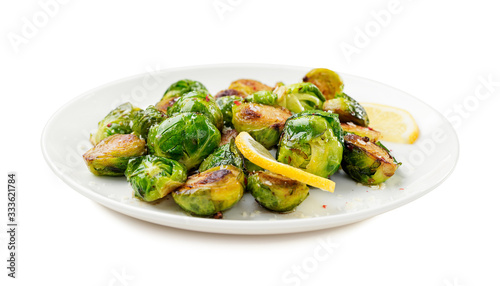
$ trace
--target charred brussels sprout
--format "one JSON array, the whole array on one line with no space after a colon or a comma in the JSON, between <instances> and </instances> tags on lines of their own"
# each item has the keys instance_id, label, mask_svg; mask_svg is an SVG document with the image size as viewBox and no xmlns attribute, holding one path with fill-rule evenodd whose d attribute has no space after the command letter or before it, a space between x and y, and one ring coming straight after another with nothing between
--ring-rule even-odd
<instances>
[{"instance_id":1,"label":"charred brussels sprout","mask_svg":"<svg viewBox=\"0 0 500 286\"><path fill-rule=\"evenodd\" d=\"M185 166L189 170L195 168L210 154L218 147L221 137L219 130L203 115L192 113L180 113L164 120L161 124L152 127L148 135L148 148L150 153L162 157L170 158L179 162Z\"/></svg>"},{"instance_id":2,"label":"charred brussels sprout","mask_svg":"<svg viewBox=\"0 0 500 286\"><path fill-rule=\"evenodd\" d=\"M83 157L90 171L95 175L116 176L123 176L129 161L132 158L144 155L146 152L146 145L145 141L134 134L115 134L104 139L91 149L84 154Z\"/></svg>"},{"instance_id":3,"label":"charred brussels sprout","mask_svg":"<svg viewBox=\"0 0 500 286\"><path fill-rule=\"evenodd\" d=\"M277 96L277 104L295 113L301 112L305 110L314 110L321 109L325 100L325 98L319 89L314 84L310 83L296 83L298 84L293 84L279 87L274 91Z\"/></svg>"},{"instance_id":4,"label":"charred brussels sprout","mask_svg":"<svg viewBox=\"0 0 500 286\"><path fill-rule=\"evenodd\" d=\"M238 96L242 98L246 97L246 94L240 91L232 89L227 89L219 92L215 95L215 99L222 98L220 97L234 96Z\"/></svg>"},{"instance_id":5,"label":"charred brussels sprout","mask_svg":"<svg viewBox=\"0 0 500 286\"><path fill-rule=\"evenodd\" d=\"M320 111L305 111L291 117L287 120L278 146L277 159L278 161L304 170L310 173L323 177L328 177L337 171L341 164L343 149L343 132L336 114Z\"/></svg>"},{"instance_id":6,"label":"charred brussels sprout","mask_svg":"<svg viewBox=\"0 0 500 286\"><path fill-rule=\"evenodd\" d=\"M245 99L246 102L258 103L261 104L274 106L278 105L278 95L270 91L260 91L247 96Z\"/></svg>"},{"instance_id":7,"label":"charred brussels sprout","mask_svg":"<svg viewBox=\"0 0 500 286\"><path fill-rule=\"evenodd\" d=\"M243 100L243 98L239 96L223 96L225 97L220 97L216 99L216 103L222 113L223 117L224 125L230 127L232 127L232 109L233 105L241 103Z\"/></svg>"},{"instance_id":8,"label":"charred brussels sprout","mask_svg":"<svg viewBox=\"0 0 500 286\"><path fill-rule=\"evenodd\" d=\"M233 166L219 166L210 169L198 174L189 177L184 186L173 192L172 195L176 203L183 209L188 212L198 216L210 216L230 208L239 201L242 197L245 189L244 176L243 172L239 169Z\"/></svg>"},{"instance_id":9,"label":"charred brussels sprout","mask_svg":"<svg viewBox=\"0 0 500 286\"><path fill-rule=\"evenodd\" d=\"M175 102L180 98L178 97L173 97L169 98L162 98L162 100L157 103L156 103L155 107L160 111L165 114L167 113L169 108L175 104Z\"/></svg>"},{"instance_id":10,"label":"charred brussels sprout","mask_svg":"<svg viewBox=\"0 0 500 286\"><path fill-rule=\"evenodd\" d=\"M266 171L258 171L249 176L248 179L247 187L249 191L259 204L270 210L278 212L288 212L293 210L307 198L309 194L309 189L306 184L291 179L284 176Z\"/></svg>"},{"instance_id":11,"label":"charred brussels sprout","mask_svg":"<svg viewBox=\"0 0 500 286\"><path fill-rule=\"evenodd\" d=\"M162 121L166 119L166 115L158 110L154 106L150 106L143 111L139 111L132 122L132 130L143 138L147 138L148 133L151 126L161 123Z\"/></svg>"},{"instance_id":12,"label":"charred brussels sprout","mask_svg":"<svg viewBox=\"0 0 500 286\"><path fill-rule=\"evenodd\" d=\"M356 125L350 122L346 123L342 123L341 126L345 133L350 133L355 134L362 137L366 137L370 139L369 140L373 142L377 142L379 139L381 135L381 133L369 127L364 127Z\"/></svg>"},{"instance_id":13,"label":"charred brussels sprout","mask_svg":"<svg viewBox=\"0 0 500 286\"><path fill-rule=\"evenodd\" d=\"M228 128L223 128L221 137L221 141L219 145L220 146L224 145L228 143L229 143L236 138L239 133L239 132L234 129Z\"/></svg>"},{"instance_id":14,"label":"charred brussels sprout","mask_svg":"<svg viewBox=\"0 0 500 286\"><path fill-rule=\"evenodd\" d=\"M332 99L341 94L343 90L344 85L342 80L338 74L328 69L322 68L317 68L309 71L303 79L304 82L309 82L313 84L318 87L326 99Z\"/></svg>"},{"instance_id":15,"label":"charred brussels sprout","mask_svg":"<svg viewBox=\"0 0 500 286\"><path fill-rule=\"evenodd\" d=\"M138 113L142 111L141 109L134 106L130 103L124 103L113 110L105 116L105 118L98 123L98 128L96 132L90 136L90 140L93 145L95 145L105 138L112 135L117 134L128 134L132 133L132 121Z\"/></svg>"},{"instance_id":16,"label":"charred brussels sprout","mask_svg":"<svg viewBox=\"0 0 500 286\"><path fill-rule=\"evenodd\" d=\"M273 88L258 81L249 79L241 79L235 81L231 83L228 89L233 89L243 93L243 94L248 95L252 94L258 91L271 91L274 89Z\"/></svg>"},{"instance_id":17,"label":"charred brussels sprout","mask_svg":"<svg viewBox=\"0 0 500 286\"><path fill-rule=\"evenodd\" d=\"M187 171L185 167L179 163L173 160L152 155L148 155L131 159L128 164L125 175L135 192L135 197L148 202L154 201L164 197L177 188L183 185L187 178Z\"/></svg>"},{"instance_id":18,"label":"charred brussels sprout","mask_svg":"<svg viewBox=\"0 0 500 286\"><path fill-rule=\"evenodd\" d=\"M169 116L172 116L176 114L190 112L195 113L199 113L203 115L209 119L219 130L223 128L223 116L221 111L211 96L204 92L199 91L195 91L186 94L182 96L177 100L173 106L169 108L168 113Z\"/></svg>"},{"instance_id":19,"label":"charred brussels sprout","mask_svg":"<svg viewBox=\"0 0 500 286\"><path fill-rule=\"evenodd\" d=\"M157 109L165 113L166 113L168 108L172 106L179 97L183 95L192 91L200 91L208 93L207 88L201 83L197 81L186 79L180 80L172 84L165 92L162 98L156 105Z\"/></svg>"},{"instance_id":20,"label":"charred brussels sprout","mask_svg":"<svg viewBox=\"0 0 500 286\"><path fill-rule=\"evenodd\" d=\"M244 158L236 146L234 140L222 146L217 149L202 162L199 168L199 172L203 172L214 167L226 165L231 165L237 167L242 170L244 169Z\"/></svg>"},{"instance_id":21,"label":"charred brussels sprout","mask_svg":"<svg viewBox=\"0 0 500 286\"><path fill-rule=\"evenodd\" d=\"M380 184L385 181L393 175L400 164L392 157L387 149L380 142L374 143L369 141L367 137L363 137L353 134L347 134L345 137L345 145L342 163L342 169L354 180L360 183L370 185Z\"/></svg>"},{"instance_id":22,"label":"charred brussels sprout","mask_svg":"<svg viewBox=\"0 0 500 286\"><path fill-rule=\"evenodd\" d=\"M323 110L332 112L338 114L341 122L352 122L357 125L364 126L368 126L369 122L367 113L363 107L355 100L349 96L343 93L334 98L326 101L323 106Z\"/></svg>"},{"instance_id":23,"label":"charred brussels sprout","mask_svg":"<svg viewBox=\"0 0 500 286\"><path fill-rule=\"evenodd\" d=\"M291 114L288 110L266 105L251 103L245 103L233 106L233 118L232 122L235 128L239 132L246 131L258 142L268 149L277 144L280 135L286 120Z\"/></svg>"}]
</instances>

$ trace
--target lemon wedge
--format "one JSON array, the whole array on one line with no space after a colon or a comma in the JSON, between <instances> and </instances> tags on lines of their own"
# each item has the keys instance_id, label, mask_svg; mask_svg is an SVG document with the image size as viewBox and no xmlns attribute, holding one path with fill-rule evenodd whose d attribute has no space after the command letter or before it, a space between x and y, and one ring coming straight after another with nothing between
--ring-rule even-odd
<instances>
[{"instance_id":1,"label":"lemon wedge","mask_svg":"<svg viewBox=\"0 0 500 286\"><path fill-rule=\"evenodd\" d=\"M419 128L413 116L406 110L390 106L372 103L361 103L368 115L369 121L370 122L369 126L377 131L381 132L381 140L398 143L412 144L419 138Z\"/></svg>"},{"instance_id":2,"label":"lemon wedge","mask_svg":"<svg viewBox=\"0 0 500 286\"><path fill-rule=\"evenodd\" d=\"M235 140L236 145L244 157L251 161L253 163L265 169L270 171L304 183L311 186L330 192L334 192L335 186L335 182L325 178L306 172L302 170L279 162L272 156L268 150L256 141L246 132L240 132Z\"/></svg>"}]
</instances>

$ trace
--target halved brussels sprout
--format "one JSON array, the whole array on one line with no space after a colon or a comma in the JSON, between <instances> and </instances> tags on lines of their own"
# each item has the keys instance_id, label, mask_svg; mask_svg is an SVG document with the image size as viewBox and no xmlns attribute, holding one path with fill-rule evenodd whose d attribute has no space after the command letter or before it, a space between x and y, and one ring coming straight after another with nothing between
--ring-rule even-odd
<instances>
[{"instance_id":1,"label":"halved brussels sprout","mask_svg":"<svg viewBox=\"0 0 500 286\"><path fill-rule=\"evenodd\" d=\"M229 209L241 199L245 190L244 175L242 171L236 167L231 166L221 166L215 167L198 174L189 177L184 186L173 192L172 195L176 203L184 210L198 216L210 216L222 211Z\"/></svg>"},{"instance_id":2,"label":"halved brussels sprout","mask_svg":"<svg viewBox=\"0 0 500 286\"><path fill-rule=\"evenodd\" d=\"M156 108L161 111L165 113L167 112L168 108L172 106L179 97L189 92L194 91L200 91L204 92L209 93L206 87L201 83L197 81L186 79L180 80L172 84L165 92L161 100L156 104Z\"/></svg>"},{"instance_id":3,"label":"halved brussels sprout","mask_svg":"<svg viewBox=\"0 0 500 286\"><path fill-rule=\"evenodd\" d=\"M369 120L367 113L363 107L355 100L351 97L343 93L335 98L325 101L323 107L323 111L330 111L334 113L339 114L339 118L341 122L352 122L357 125L364 126L368 126Z\"/></svg>"},{"instance_id":4,"label":"halved brussels sprout","mask_svg":"<svg viewBox=\"0 0 500 286\"><path fill-rule=\"evenodd\" d=\"M221 139L220 131L205 116L194 113L180 113L164 120L161 124L152 127L148 135L148 148L150 153L158 156L172 159L177 161L184 165L189 170L195 168L210 154L216 149Z\"/></svg>"},{"instance_id":5,"label":"halved brussels sprout","mask_svg":"<svg viewBox=\"0 0 500 286\"><path fill-rule=\"evenodd\" d=\"M232 108L234 104L238 104L242 102L243 102L243 98L239 96L223 96L225 97L220 97L216 99L216 103L222 113L223 117L224 125L230 127L232 127Z\"/></svg>"},{"instance_id":6,"label":"halved brussels sprout","mask_svg":"<svg viewBox=\"0 0 500 286\"><path fill-rule=\"evenodd\" d=\"M259 171L252 174L248 177L247 187L249 191L259 204L267 209L278 212L288 212L293 210L307 198L309 194L309 189L307 185L298 181L288 178L284 176L267 171Z\"/></svg>"},{"instance_id":7,"label":"halved brussels sprout","mask_svg":"<svg viewBox=\"0 0 500 286\"><path fill-rule=\"evenodd\" d=\"M342 169L354 180L360 183L370 185L375 185L384 182L394 174L400 164L392 157L387 149L380 142L374 143L369 141L368 137L363 137L353 134L348 134L344 136L345 141L345 145L342 163Z\"/></svg>"},{"instance_id":8,"label":"halved brussels sprout","mask_svg":"<svg viewBox=\"0 0 500 286\"><path fill-rule=\"evenodd\" d=\"M260 91L252 94L246 97L245 100L247 102L257 103L266 105L277 106L278 104L278 95L270 91Z\"/></svg>"},{"instance_id":9,"label":"halved brussels sprout","mask_svg":"<svg viewBox=\"0 0 500 286\"><path fill-rule=\"evenodd\" d=\"M90 135L90 140L93 145L95 145L105 138L112 135L117 134L128 134L132 133L132 121L141 109L132 105L131 103L124 103L119 106L106 115L104 119L99 122L97 131L93 134Z\"/></svg>"},{"instance_id":10,"label":"halved brussels sprout","mask_svg":"<svg viewBox=\"0 0 500 286\"><path fill-rule=\"evenodd\" d=\"M232 122L235 128L239 132L246 131L258 142L268 149L276 145L286 120L292 115L288 110L267 105L251 103L244 103L242 104L233 106L233 118Z\"/></svg>"},{"instance_id":11,"label":"halved brussels sprout","mask_svg":"<svg viewBox=\"0 0 500 286\"><path fill-rule=\"evenodd\" d=\"M303 83L299 83L278 87L274 92L277 96L277 104L295 113L301 112L305 110L321 110L325 98L319 89L314 84L305 82Z\"/></svg>"},{"instance_id":12,"label":"halved brussels sprout","mask_svg":"<svg viewBox=\"0 0 500 286\"><path fill-rule=\"evenodd\" d=\"M218 98L230 96L238 96L242 98L246 97L247 95L244 93L240 91L232 89L226 89L219 92L215 95L215 96L216 101Z\"/></svg>"},{"instance_id":13,"label":"halved brussels sprout","mask_svg":"<svg viewBox=\"0 0 500 286\"><path fill-rule=\"evenodd\" d=\"M308 72L303 79L304 82L309 82L317 86L326 99L332 99L339 95L343 92L344 83L340 77L337 73L328 69L322 68L317 68Z\"/></svg>"},{"instance_id":14,"label":"halved brussels sprout","mask_svg":"<svg viewBox=\"0 0 500 286\"><path fill-rule=\"evenodd\" d=\"M154 201L164 197L171 192L184 184L187 178L187 171L185 167L176 161L169 159L152 155L145 155L147 156L138 157L131 159L128 164L125 175L133 188L135 192L135 197L148 202Z\"/></svg>"},{"instance_id":15,"label":"halved brussels sprout","mask_svg":"<svg viewBox=\"0 0 500 286\"><path fill-rule=\"evenodd\" d=\"M219 130L223 128L223 116L221 111L211 96L206 93L199 91L195 91L186 94L182 96L177 100L173 106L168 109L168 114L170 117L176 114L190 112L195 113L199 113L203 115L209 119Z\"/></svg>"},{"instance_id":16,"label":"halved brussels sprout","mask_svg":"<svg viewBox=\"0 0 500 286\"><path fill-rule=\"evenodd\" d=\"M343 148L343 132L336 114L320 111L305 111L292 116L287 120L278 146L277 159L278 161L304 170L310 173L323 177L328 177L334 173L339 169L342 158Z\"/></svg>"},{"instance_id":17,"label":"halved brussels sprout","mask_svg":"<svg viewBox=\"0 0 500 286\"><path fill-rule=\"evenodd\" d=\"M350 133L355 134L362 137L367 137L371 141L375 143L376 142L380 139L381 133L369 127L364 127L356 125L351 122L347 122L349 123L341 123L342 130L346 133Z\"/></svg>"},{"instance_id":18,"label":"halved brussels sprout","mask_svg":"<svg viewBox=\"0 0 500 286\"><path fill-rule=\"evenodd\" d=\"M258 91L271 91L274 89L273 88L258 81L249 79L241 79L235 81L231 83L228 89L233 89L241 92L247 95L249 95L254 93Z\"/></svg>"},{"instance_id":19,"label":"halved brussels sprout","mask_svg":"<svg viewBox=\"0 0 500 286\"><path fill-rule=\"evenodd\" d=\"M161 122L166 119L166 115L158 110L154 106L150 106L143 111L138 112L132 122L132 131L138 134L143 138L146 139L149 131L150 127Z\"/></svg>"},{"instance_id":20,"label":"halved brussels sprout","mask_svg":"<svg viewBox=\"0 0 500 286\"><path fill-rule=\"evenodd\" d=\"M229 143L236 138L239 133L239 132L234 129L228 128L223 128L221 137L221 141L219 145L220 146L224 145L228 143Z\"/></svg>"},{"instance_id":21,"label":"halved brussels sprout","mask_svg":"<svg viewBox=\"0 0 500 286\"><path fill-rule=\"evenodd\" d=\"M163 113L167 114L169 108L175 104L175 102L180 98L178 97L172 97L170 98L162 98L155 106L157 109Z\"/></svg>"},{"instance_id":22,"label":"halved brussels sprout","mask_svg":"<svg viewBox=\"0 0 500 286\"><path fill-rule=\"evenodd\" d=\"M95 146L84 154L83 158L89 169L94 175L113 176L123 176L129 161L132 158L144 155L147 151L145 141L134 134L114 134L102 140Z\"/></svg>"},{"instance_id":23,"label":"halved brussels sprout","mask_svg":"<svg viewBox=\"0 0 500 286\"><path fill-rule=\"evenodd\" d=\"M244 169L244 158L236 146L233 139L231 142L226 144L222 146L217 149L204 160L199 167L199 171L203 172L214 167L225 165L232 165L242 170Z\"/></svg>"}]
</instances>

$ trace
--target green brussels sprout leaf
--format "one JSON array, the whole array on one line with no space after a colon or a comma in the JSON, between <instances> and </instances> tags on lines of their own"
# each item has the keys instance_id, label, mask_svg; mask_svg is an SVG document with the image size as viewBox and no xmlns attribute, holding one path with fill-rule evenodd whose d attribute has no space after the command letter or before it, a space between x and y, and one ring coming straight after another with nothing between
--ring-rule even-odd
<instances>
[{"instance_id":1,"label":"green brussels sprout leaf","mask_svg":"<svg viewBox=\"0 0 500 286\"><path fill-rule=\"evenodd\" d=\"M319 89L314 84L310 83L297 83L289 85L279 87L274 91L277 95L277 104L295 113L301 112L305 110L321 110L325 98Z\"/></svg>"}]
</instances>

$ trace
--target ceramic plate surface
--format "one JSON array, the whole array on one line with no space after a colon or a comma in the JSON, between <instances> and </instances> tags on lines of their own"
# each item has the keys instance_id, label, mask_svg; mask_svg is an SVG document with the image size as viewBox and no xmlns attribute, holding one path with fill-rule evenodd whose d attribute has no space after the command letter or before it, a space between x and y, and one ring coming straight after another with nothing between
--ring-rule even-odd
<instances>
[{"instance_id":1,"label":"ceramic plate surface","mask_svg":"<svg viewBox=\"0 0 500 286\"><path fill-rule=\"evenodd\" d=\"M68 185L85 196L111 209L139 219L171 227L206 232L236 234L268 234L302 232L334 227L363 220L396 208L416 199L434 189L450 175L458 159L459 146L456 134L448 121L433 108L404 92L377 82L346 74L341 74L345 84L345 92L360 102L371 102L395 106L408 110L416 120L422 133L414 145L385 143L395 157L403 164L392 178L378 189L359 185L340 172L331 177L337 184L334 194L312 188L309 197L291 214L278 214L267 211L258 205L248 192L237 205L224 213L224 219L210 219L194 217L186 214L178 207L170 196L156 204L145 203L134 198L132 189L124 178L98 177L89 172L81 156L91 147L88 135L97 128L97 124L110 110L127 101L143 109L156 103L170 84L180 79L188 78L200 81L214 94L228 87L231 81L242 78L256 79L272 86L279 81L290 83L300 82L310 68L270 65L242 64L230 64L180 68L139 75L114 82L87 92L66 104L51 117L42 134L42 151L49 166Z\"/></svg>"}]
</instances>

